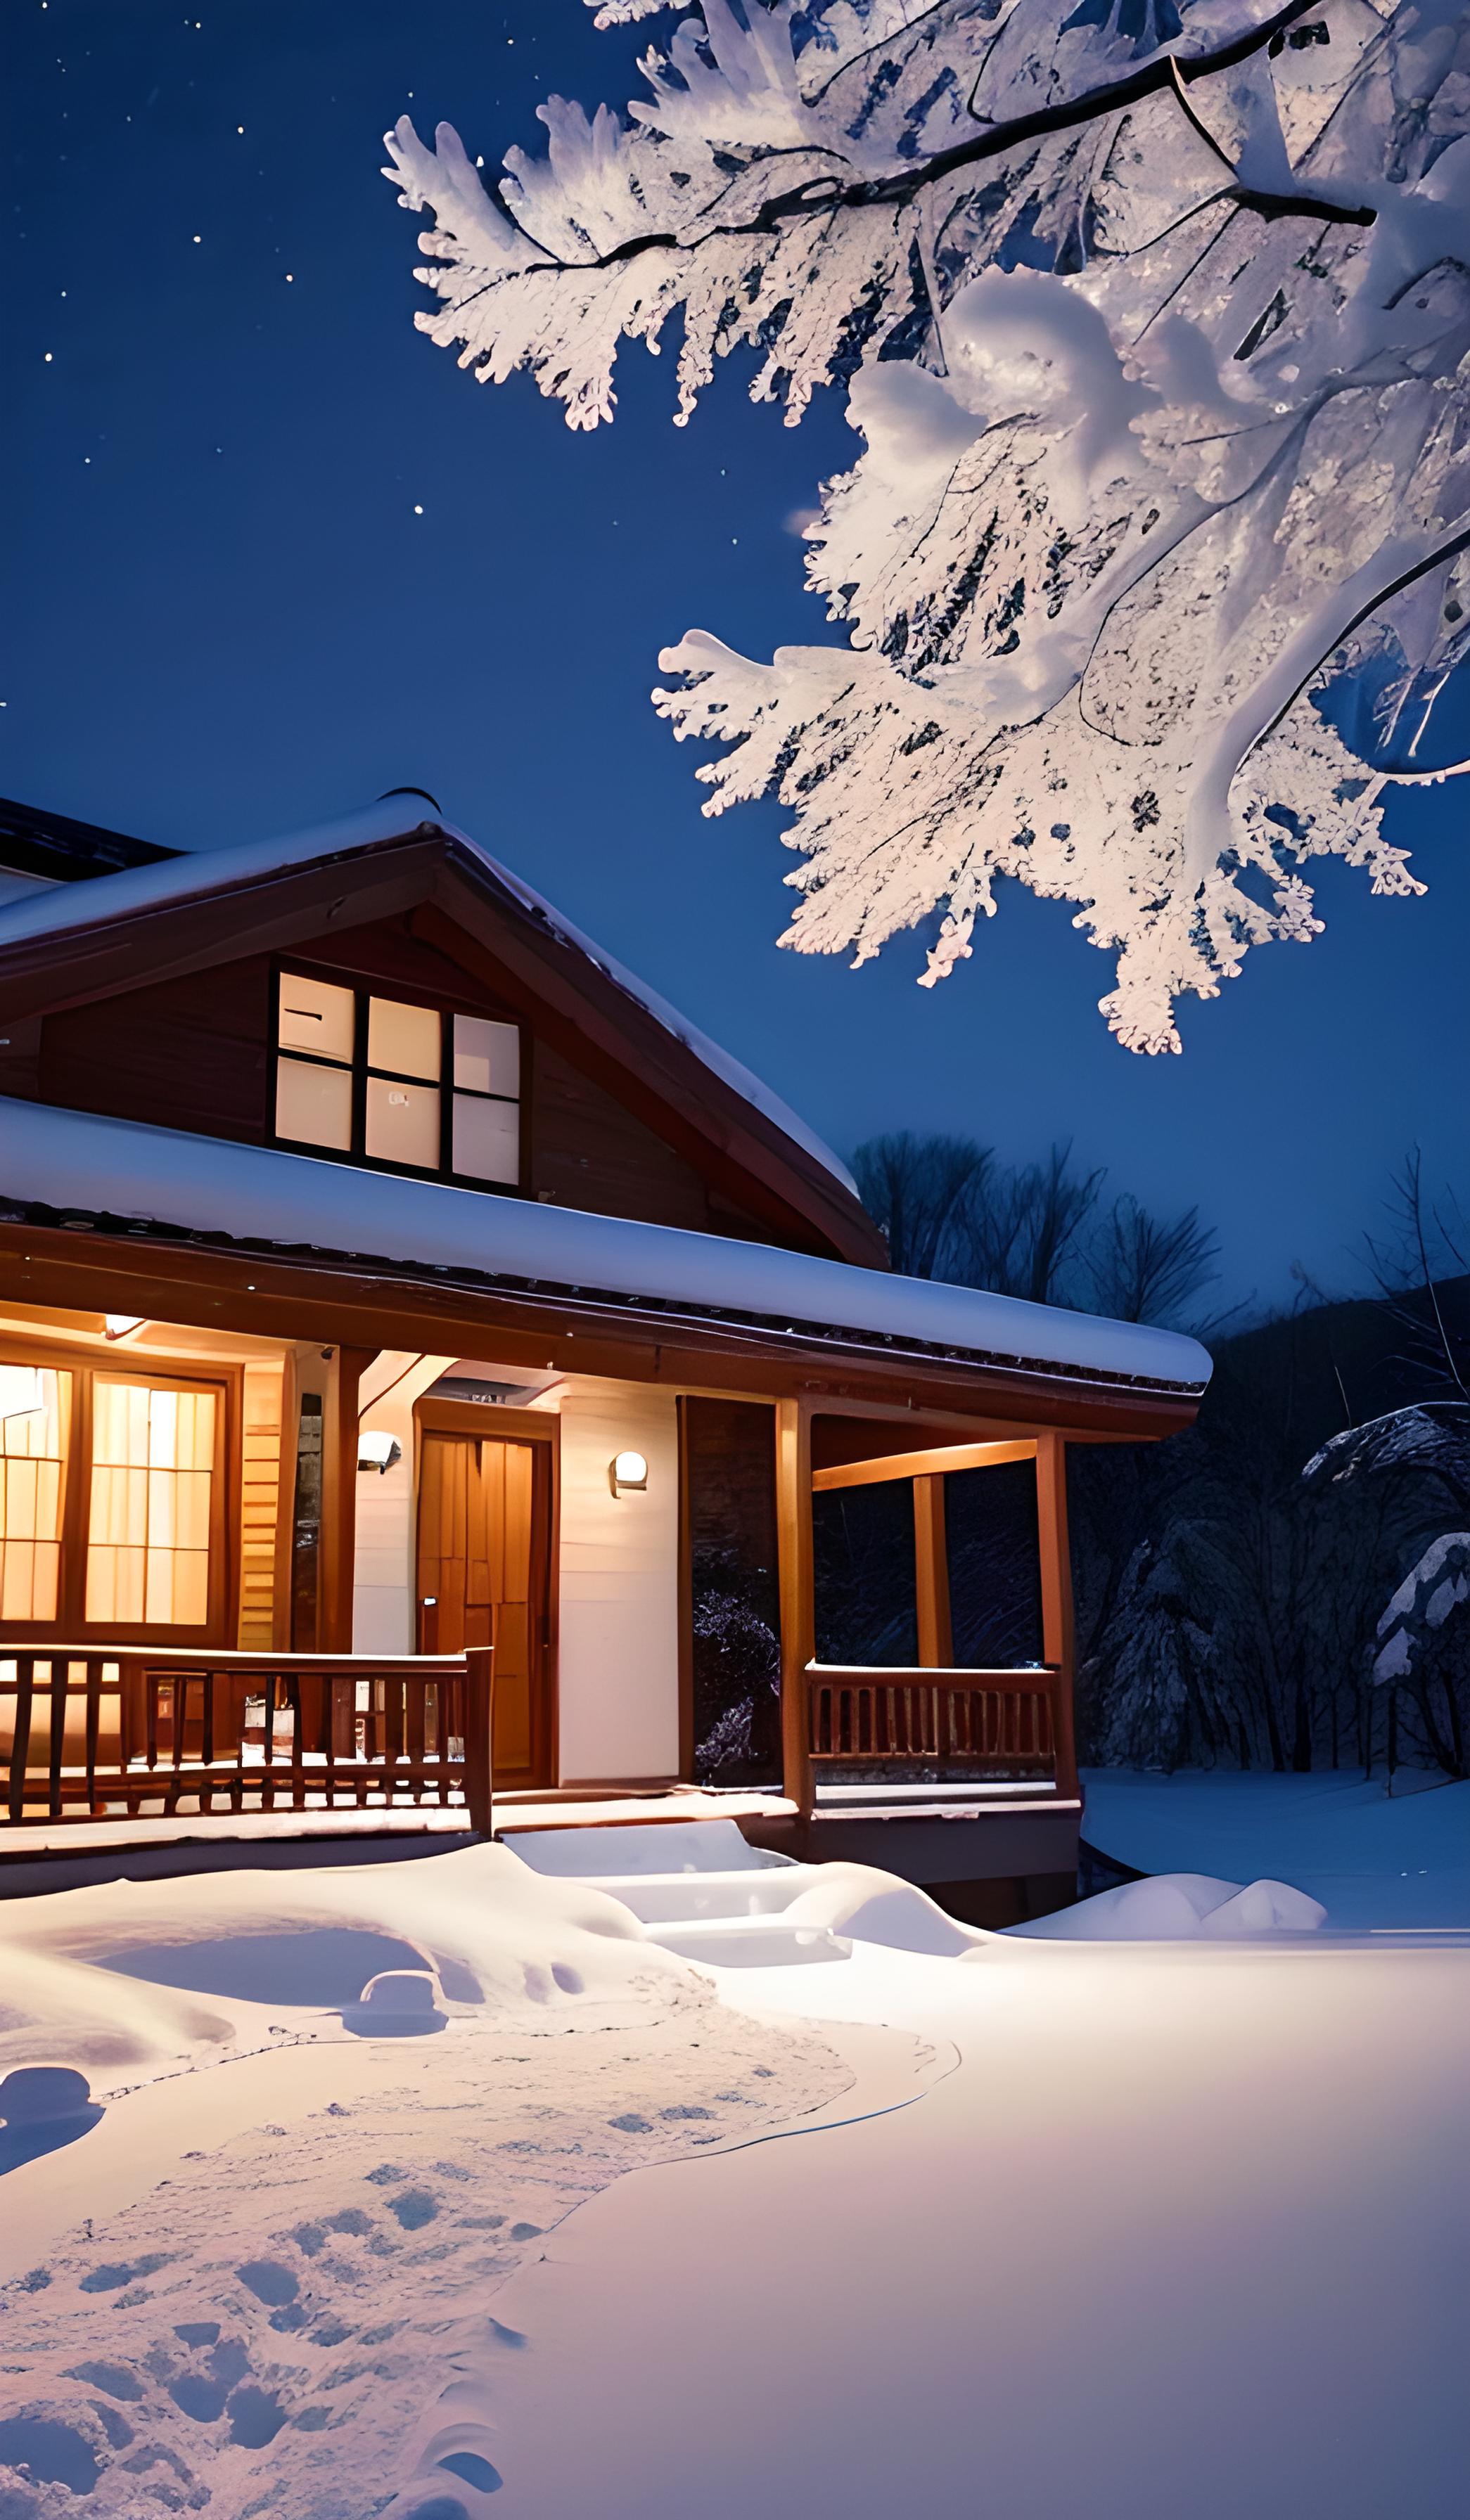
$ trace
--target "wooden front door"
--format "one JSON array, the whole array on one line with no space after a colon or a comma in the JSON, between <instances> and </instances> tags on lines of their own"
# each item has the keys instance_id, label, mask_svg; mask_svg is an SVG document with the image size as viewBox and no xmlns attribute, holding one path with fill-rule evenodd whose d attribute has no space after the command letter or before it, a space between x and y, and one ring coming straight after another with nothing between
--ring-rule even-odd
<instances>
[{"instance_id":1,"label":"wooden front door","mask_svg":"<svg viewBox=\"0 0 1470 2520\"><path fill-rule=\"evenodd\" d=\"M467 1646L495 1645L492 1750L495 1781L502 1786L550 1784L552 1778L547 1642L548 1627L550 1459L546 1445L425 1429L420 1460L417 1552L419 1651L456 1654Z\"/></svg>"}]
</instances>

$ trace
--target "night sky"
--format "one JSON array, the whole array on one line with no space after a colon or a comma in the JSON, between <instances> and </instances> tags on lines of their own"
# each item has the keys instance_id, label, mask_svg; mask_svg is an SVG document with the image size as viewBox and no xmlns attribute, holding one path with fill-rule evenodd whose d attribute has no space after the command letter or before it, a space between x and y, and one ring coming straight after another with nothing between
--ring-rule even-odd
<instances>
[{"instance_id":1,"label":"night sky","mask_svg":"<svg viewBox=\"0 0 1470 2520\"><path fill-rule=\"evenodd\" d=\"M507 144L540 140L533 108L549 90L622 104L648 29L599 36L578 0L233 0L190 10L150 0L11 0L5 18L10 247L4 415L8 578L0 718L0 789L23 800L187 848L294 829L412 783L759 1071L846 1153L867 1133L903 1126L966 1131L1019 1160L1061 1139L1153 1205L1198 1205L1220 1233L1228 1298L1288 1299L1294 1263L1334 1290L1362 1282L1357 1250L1402 1150L1419 1141L1430 1178L1465 1177L1469 881L1463 784L1403 798L1394 828L1433 889L1424 902L1371 901L1364 878L1331 865L1309 870L1329 932L1310 947L1261 948L1214 1005L1185 1004L1183 1057L1145 1061L1118 1049L1095 1011L1112 965L1071 930L1071 911L1006 885L970 962L933 993L916 988L923 939L900 938L864 971L775 951L788 900L776 807L702 821L694 761L647 705L660 647L696 623L761 658L778 644L834 636L804 585L793 520L859 448L829 393L799 430L744 394L752 365L734 359L687 430L671 428L672 359L624 348L616 427L576 436L528 381L480 388L412 329L417 229L380 174L383 130L405 110L426 133L447 117L493 169ZM1470 719L1444 722L1445 758Z\"/></svg>"}]
</instances>

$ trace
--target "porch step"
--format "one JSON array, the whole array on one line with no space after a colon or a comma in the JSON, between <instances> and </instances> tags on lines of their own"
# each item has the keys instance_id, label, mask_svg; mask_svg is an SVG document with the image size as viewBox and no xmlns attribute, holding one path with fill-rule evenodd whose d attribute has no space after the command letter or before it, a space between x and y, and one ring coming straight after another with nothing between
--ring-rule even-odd
<instances>
[{"instance_id":1,"label":"porch step","mask_svg":"<svg viewBox=\"0 0 1470 2520\"><path fill-rule=\"evenodd\" d=\"M725 1966L787 1966L850 1958L852 1943L824 1927L797 1927L777 1917L713 1917L666 1922L650 1932L650 1939L680 1958Z\"/></svg>"},{"instance_id":2,"label":"porch step","mask_svg":"<svg viewBox=\"0 0 1470 2520\"><path fill-rule=\"evenodd\" d=\"M674 1820L611 1826L583 1825L575 1828L500 1826L498 1838L534 1870L563 1877L604 1880L613 1876L669 1875L751 1872L789 1867L791 1859L749 1845L733 1818Z\"/></svg>"},{"instance_id":3,"label":"porch step","mask_svg":"<svg viewBox=\"0 0 1470 2520\"><path fill-rule=\"evenodd\" d=\"M813 1804L817 1813L868 1816L938 1811L980 1812L990 1809L1057 1800L1057 1789L1051 1778L967 1781L933 1780L878 1783L818 1782Z\"/></svg>"},{"instance_id":4,"label":"porch step","mask_svg":"<svg viewBox=\"0 0 1470 2520\"><path fill-rule=\"evenodd\" d=\"M619 1900L648 1928L650 1940L682 1958L720 1966L787 1966L847 1959L852 1944L826 1928L788 1923L783 1912L819 1877L820 1869L749 1845L732 1820L713 1820L680 1823L568 1830L503 1830L502 1843L535 1870L581 1880Z\"/></svg>"},{"instance_id":5,"label":"porch step","mask_svg":"<svg viewBox=\"0 0 1470 2520\"><path fill-rule=\"evenodd\" d=\"M697 1920L747 1919L779 1914L810 1882L810 1868L783 1861L779 1868L659 1874L596 1875L595 1886L621 1901L643 1923L660 1926Z\"/></svg>"}]
</instances>

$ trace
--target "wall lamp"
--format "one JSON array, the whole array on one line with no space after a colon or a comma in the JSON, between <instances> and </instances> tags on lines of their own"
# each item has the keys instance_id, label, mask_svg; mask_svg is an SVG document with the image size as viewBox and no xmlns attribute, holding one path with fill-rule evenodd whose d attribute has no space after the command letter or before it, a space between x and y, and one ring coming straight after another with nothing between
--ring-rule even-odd
<instances>
[{"instance_id":1,"label":"wall lamp","mask_svg":"<svg viewBox=\"0 0 1470 2520\"><path fill-rule=\"evenodd\" d=\"M359 1472L375 1469L382 1475L402 1459L402 1448L397 1438L389 1430L361 1428L358 1435L357 1463Z\"/></svg>"},{"instance_id":2,"label":"wall lamp","mask_svg":"<svg viewBox=\"0 0 1470 2520\"><path fill-rule=\"evenodd\" d=\"M610 1487L615 1498L625 1492L646 1491L648 1483L648 1463L644 1456L635 1450L625 1450L618 1453L609 1464Z\"/></svg>"}]
</instances>

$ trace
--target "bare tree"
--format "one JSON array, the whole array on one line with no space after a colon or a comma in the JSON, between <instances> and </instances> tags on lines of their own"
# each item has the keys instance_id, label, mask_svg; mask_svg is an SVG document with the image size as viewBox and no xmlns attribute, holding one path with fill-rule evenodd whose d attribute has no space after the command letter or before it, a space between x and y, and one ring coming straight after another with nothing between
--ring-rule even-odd
<instances>
[{"instance_id":1,"label":"bare tree","mask_svg":"<svg viewBox=\"0 0 1470 2520\"><path fill-rule=\"evenodd\" d=\"M919 1136L906 1131L866 1141L853 1154L853 1172L863 1203L887 1238L892 1267L899 1274L923 1279L949 1274L944 1265L967 1240L967 1222L971 1206L981 1198L992 1168L991 1152L973 1140L949 1136Z\"/></svg>"},{"instance_id":2,"label":"bare tree","mask_svg":"<svg viewBox=\"0 0 1470 2520\"><path fill-rule=\"evenodd\" d=\"M1372 1274L1405 1333L1413 1361L1428 1371L1436 1381L1449 1385L1462 1400L1470 1400L1470 1340L1449 1321L1441 1285L1447 1275L1470 1273L1470 1226L1452 1194L1431 1203L1423 1188L1421 1150L1415 1146L1404 1158L1386 1204L1390 1223L1387 1237L1364 1236L1364 1248Z\"/></svg>"},{"instance_id":3,"label":"bare tree","mask_svg":"<svg viewBox=\"0 0 1470 2520\"><path fill-rule=\"evenodd\" d=\"M1129 1193L1124 1193L1099 1220L1086 1258L1096 1311L1112 1318L1137 1322L1166 1323L1179 1319L1193 1298L1217 1278L1217 1241L1213 1231L1201 1225L1194 1205L1171 1220L1156 1218Z\"/></svg>"},{"instance_id":4,"label":"bare tree","mask_svg":"<svg viewBox=\"0 0 1470 2520\"><path fill-rule=\"evenodd\" d=\"M967 1249L962 1275L967 1282L1038 1303L1065 1300L1072 1282L1086 1278L1080 1263L1084 1230L1095 1209L1105 1175L1101 1167L1083 1175L1073 1171L1071 1144L1052 1148L1046 1160L990 1176L984 1200L971 1202Z\"/></svg>"}]
</instances>

